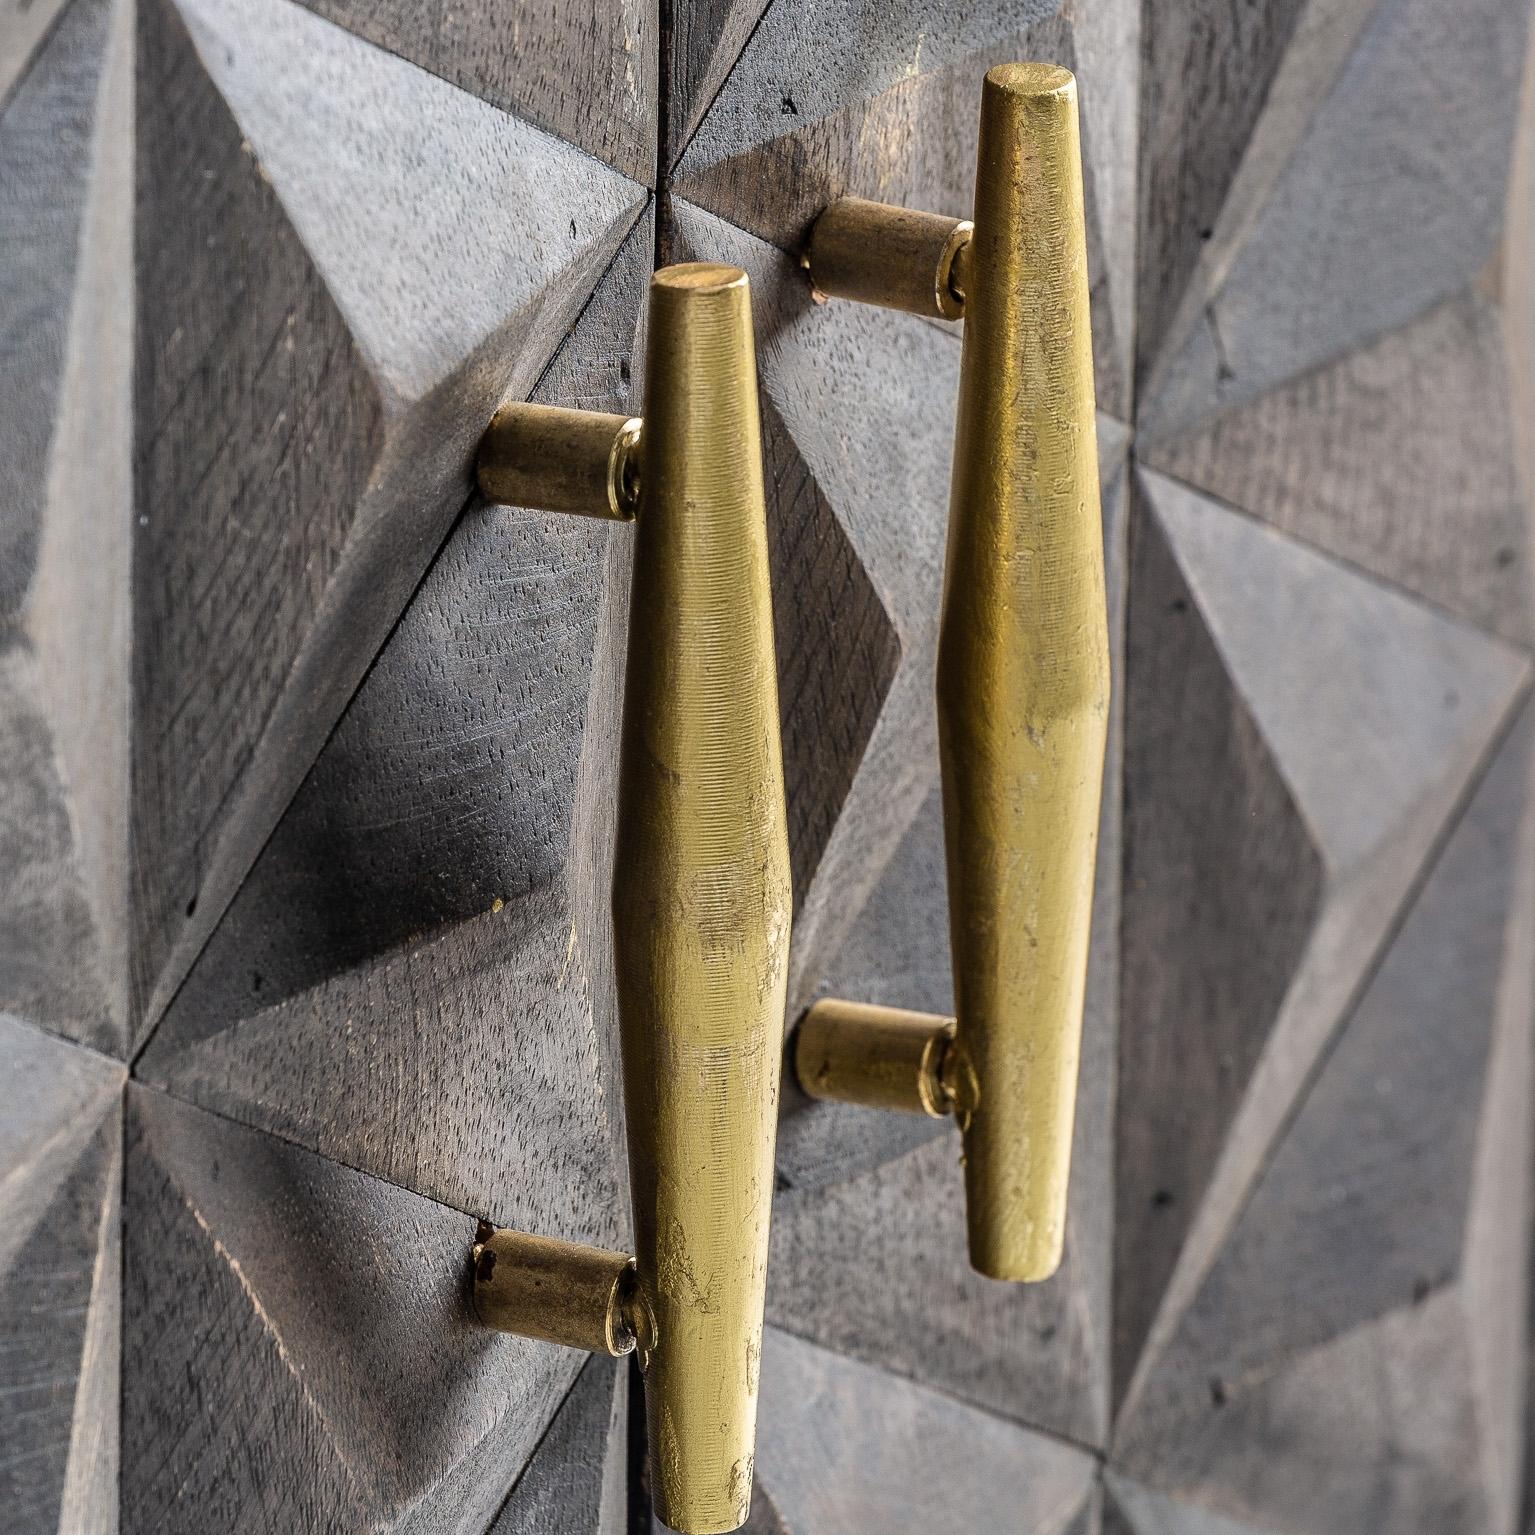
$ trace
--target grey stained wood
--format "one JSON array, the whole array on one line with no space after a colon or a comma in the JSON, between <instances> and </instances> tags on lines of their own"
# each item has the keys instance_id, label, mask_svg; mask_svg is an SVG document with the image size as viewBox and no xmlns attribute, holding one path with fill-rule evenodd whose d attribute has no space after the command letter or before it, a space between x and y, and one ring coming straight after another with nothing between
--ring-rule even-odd
<instances>
[{"instance_id":1,"label":"grey stained wood","mask_svg":"<svg viewBox=\"0 0 1535 1535\"><path fill-rule=\"evenodd\" d=\"M1499 313L1486 299L1468 291L1335 362L1218 416L1208 427L1147 449L1143 461L1370 570L1518 643L1531 640L1528 498L1517 463L1518 440Z\"/></svg>"},{"instance_id":2,"label":"grey stained wood","mask_svg":"<svg viewBox=\"0 0 1535 1535\"><path fill-rule=\"evenodd\" d=\"M688 145L699 124L770 4L768 0L676 0L667 7L667 35L662 38L667 55L666 74L669 112L662 126L662 163L669 171Z\"/></svg>"},{"instance_id":3,"label":"grey stained wood","mask_svg":"<svg viewBox=\"0 0 1535 1535\"><path fill-rule=\"evenodd\" d=\"M608 900L629 538L624 530L482 506L469 493L472 445L503 395L622 411L637 397L644 282L656 257L736 260L754 284L797 905L790 1016L827 991L944 1010L951 999L931 691L958 351L955 329L811 299L792 255L817 207L842 190L961 213L969 206L979 74L1009 55L1053 56L1080 76L1117 704L1126 711L1124 827L1117 724L1108 760L1066 1269L1043 1287L991 1286L967 1271L954 1132L785 1096L755 1508L758 1535L977 1528L1061 1535L1513 1535L1526 1461L1535 845L1529 759L1531 301L1529 0L1319 0L1147 7L1136 0L527 0L0 0L0 1228L0 1524L31 1533L201 1528L616 1535L646 1526L627 1369L475 1329L461 1287L474 1216L616 1245L627 1241Z\"/></svg>"},{"instance_id":4,"label":"grey stained wood","mask_svg":"<svg viewBox=\"0 0 1535 1535\"><path fill-rule=\"evenodd\" d=\"M64 787L58 769L41 672L35 654L25 642L14 639L0 647L0 854L6 873L6 900L0 910L0 1009L98 1048L114 1048L121 1041L110 1003L110 991Z\"/></svg>"},{"instance_id":5,"label":"grey stained wood","mask_svg":"<svg viewBox=\"0 0 1535 1535\"><path fill-rule=\"evenodd\" d=\"M533 1456L500 1510L486 1535L627 1535L627 1420L629 1371L626 1362L597 1356L586 1363Z\"/></svg>"},{"instance_id":6,"label":"grey stained wood","mask_svg":"<svg viewBox=\"0 0 1535 1535\"><path fill-rule=\"evenodd\" d=\"M827 500L768 396L761 408L764 468L773 510L769 523L769 554L777 651L785 786L789 808L789 844L795 902L802 907L900 663L901 647L895 628Z\"/></svg>"},{"instance_id":7,"label":"grey stained wood","mask_svg":"<svg viewBox=\"0 0 1535 1535\"><path fill-rule=\"evenodd\" d=\"M0 1044L7 1069L0 1081L0 1374L6 1405L0 1448L0 1496L10 1525L19 1530L107 1530L116 1524L117 1402L122 1067L0 1014Z\"/></svg>"},{"instance_id":8,"label":"grey stained wood","mask_svg":"<svg viewBox=\"0 0 1535 1535\"><path fill-rule=\"evenodd\" d=\"M845 1358L772 1327L764 1339L758 1466L784 1526L796 1535L859 1535L873 1527L898 1535L968 1535L972 1531L1005 1529L1043 1535L1062 1530L1090 1494L1096 1463L1091 1455L1049 1437L1032 1433L924 1387Z\"/></svg>"},{"instance_id":9,"label":"grey stained wood","mask_svg":"<svg viewBox=\"0 0 1535 1535\"><path fill-rule=\"evenodd\" d=\"M742 1528L745 1535L792 1535L778 1510L765 1486L762 1476L759 1472L754 1478L751 1503L747 1522ZM664 1528L656 1524L655 1535L660 1535Z\"/></svg>"},{"instance_id":10,"label":"grey stained wood","mask_svg":"<svg viewBox=\"0 0 1535 1535\"><path fill-rule=\"evenodd\" d=\"M1283 0L1267 4L1231 4L1226 0L1195 0L1186 4L1145 8L1141 31L1139 238L1141 243L1136 310L1140 356L1154 358L1203 245L1212 238L1217 218L1306 0Z\"/></svg>"},{"instance_id":11,"label":"grey stained wood","mask_svg":"<svg viewBox=\"0 0 1535 1535\"><path fill-rule=\"evenodd\" d=\"M844 0L817 0L816 4L770 7L674 172L677 193L786 250L799 251L815 215L838 195L853 194L964 217L972 210L980 77L991 63L1010 58L1043 58L1072 67L1078 63L1072 23L1057 0L958 7L906 2L882 11L880 28L859 35L856 6ZM1104 252L1105 221L1124 217L1118 173L1128 154L1128 138L1109 107L1104 125L1101 196L1091 94L1084 97L1090 267L1093 283L1095 359L1100 405L1109 412L1127 412L1125 337L1117 330L1127 310L1109 293L1112 275ZM1107 102L1122 81L1105 77L1098 85Z\"/></svg>"},{"instance_id":12,"label":"grey stained wood","mask_svg":"<svg viewBox=\"0 0 1535 1535\"><path fill-rule=\"evenodd\" d=\"M78 263L47 478L47 507L28 604L28 627L38 654L61 779L67 787L69 816L111 1022L110 1040L91 1039L120 1054L127 1050L130 1015L129 977L130 909L128 829L130 764L132 461L133 314L123 289L132 266L134 18L132 6L114 0L103 52L93 135L90 178L81 214Z\"/></svg>"},{"instance_id":13,"label":"grey stained wood","mask_svg":"<svg viewBox=\"0 0 1535 1535\"><path fill-rule=\"evenodd\" d=\"M147 1089L131 1092L124 1207L123 1520L126 1529L202 1530L211 1519L232 1530L388 1528L401 1531L482 1532L488 1527L580 1368L580 1356L478 1328L468 1310L466 1275L474 1219Z\"/></svg>"},{"instance_id":14,"label":"grey stained wood","mask_svg":"<svg viewBox=\"0 0 1535 1535\"><path fill-rule=\"evenodd\" d=\"M1164 535L1140 496L1132 526L1130 649L1137 664L1128 698L1123 912L1126 931L1118 1068L1121 1102L1116 1149L1115 1262L1123 1281L1115 1292L1114 1378L1121 1390L1130 1377L1207 1181L1310 936L1322 897L1323 867L1304 820L1198 609ZM1165 1111L1174 1089L1180 1111Z\"/></svg>"},{"instance_id":15,"label":"grey stained wood","mask_svg":"<svg viewBox=\"0 0 1535 1535\"><path fill-rule=\"evenodd\" d=\"M835 1351L930 1385L996 1414L1088 1444L1101 1443L1105 1432L1103 1314L1093 1303L1101 1266L1077 1251L1070 1222L1062 1271L1042 1286L1003 1286L977 1276L967 1267L959 1140L951 1126L912 1152L833 1185L779 1192L774 1216L768 1303L769 1322Z\"/></svg>"},{"instance_id":16,"label":"grey stained wood","mask_svg":"<svg viewBox=\"0 0 1535 1535\"><path fill-rule=\"evenodd\" d=\"M104 323L108 285L120 289L127 246L121 213L124 157L117 144L131 59L122 6L89 0L70 7L33 51L0 115L0 241L6 298L0 305L0 419L5 421L6 451L0 454L0 628L5 672L3 718L6 867L15 871L0 950L0 1005L98 1047L122 1051L126 1021L124 811L127 744L124 733L127 504L117 460L126 444L121 416L102 406L101 388L123 383L128 356L121 324ZM91 493L81 499L83 470Z\"/></svg>"},{"instance_id":17,"label":"grey stained wood","mask_svg":"<svg viewBox=\"0 0 1535 1535\"><path fill-rule=\"evenodd\" d=\"M181 1094L498 1222L602 1244L622 1243L627 1219L617 1170L607 893L626 535L621 527L474 504L464 514L144 1055L143 1074ZM652 252L649 219L630 236L534 394L548 401L622 411L631 399L635 327ZM417 721L423 698L434 700L424 729Z\"/></svg>"},{"instance_id":18,"label":"grey stained wood","mask_svg":"<svg viewBox=\"0 0 1535 1535\"><path fill-rule=\"evenodd\" d=\"M657 42L660 21L657 0L590 0L584 5L545 2L508 7L486 0L302 0L320 14L491 103L576 144L640 183L652 182L656 160Z\"/></svg>"},{"instance_id":19,"label":"grey stained wood","mask_svg":"<svg viewBox=\"0 0 1535 1535\"><path fill-rule=\"evenodd\" d=\"M1268 1535L1267 1531L1191 1502L1180 1502L1146 1488L1111 1470L1106 1476L1105 1517L1103 1535Z\"/></svg>"},{"instance_id":20,"label":"grey stained wood","mask_svg":"<svg viewBox=\"0 0 1535 1535\"><path fill-rule=\"evenodd\" d=\"M1419 871L1448 824L1528 676L1526 660L1511 649L1257 523L1151 474L1142 475L1152 506L1192 598L1312 837L1325 874L1324 899L1228 1127L1186 1231L1171 1279L1154 1306L1175 1317L1223 1241L1251 1185L1412 890ZM1219 1063L1208 1042L1209 1020L1196 1006L1146 1011L1148 996L1131 984L1159 950L1179 981L1158 980L1157 987L1191 984L1226 960L1208 948L1170 948L1166 930L1127 903L1123 1040L1134 1051L1137 1031L1150 1029L1178 1044L1159 1053L1165 1074L1120 1084L1120 1144L1166 1119L1152 1104L1178 1103L1182 1118L1192 1062ZM1128 770L1129 825L1152 826L1158 796L1177 795L1177 756L1146 757ZM1128 659L1132 712L1147 653L1132 642ZM1133 1369L1150 1369L1158 1339L1155 1326ZM1198 733L1184 733L1179 749L1196 749ZM1134 1378L1122 1376L1116 1389L1134 1391ZM1142 1173L1153 1192L1157 1168Z\"/></svg>"},{"instance_id":21,"label":"grey stained wood","mask_svg":"<svg viewBox=\"0 0 1535 1535\"><path fill-rule=\"evenodd\" d=\"M328 977L442 927L524 898L559 881L569 861L578 772L593 684L593 664L606 611L600 599L625 535L602 522L489 506L476 498L462 514L167 1015L163 1028L177 1040L264 1009ZM633 229L532 398L543 402L622 412L638 397L629 382L635 329L651 262L652 223L647 216Z\"/></svg>"},{"instance_id":22,"label":"grey stained wood","mask_svg":"<svg viewBox=\"0 0 1535 1535\"><path fill-rule=\"evenodd\" d=\"M0 416L6 421L6 452L0 456L0 623L9 628L19 619L36 560L47 496L49 451L65 360L81 219L88 189L100 70L113 8L108 0L90 0L72 6L16 83L0 114L0 161L6 168L5 192L0 197L0 264L5 302L0 310ZM21 19L9 5L4 14L12 26Z\"/></svg>"},{"instance_id":23,"label":"grey stained wood","mask_svg":"<svg viewBox=\"0 0 1535 1535\"><path fill-rule=\"evenodd\" d=\"M29 68L38 52L44 45L67 0L7 0L0 8L0 109Z\"/></svg>"},{"instance_id":24,"label":"grey stained wood","mask_svg":"<svg viewBox=\"0 0 1535 1535\"><path fill-rule=\"evenodd\" d=\"M1487 1438L1508 1400L1488 1401L1489 1376L1476 1356L1474 1335L1498 1323L1466 1294L1475 1266L1470 1240L1497 1240L1490 1227L1467 1223L1478 1179L1491 1179L1506 1222L1509 1172L1479 1157L1490 1114L1509 1113L1527 1125L1528 1091L1500 1101L1489 1095L1505 967L1523 962L1507 938L1531 760L1528 710L1485 777L1279 1145L1169 1343L1121 1417L1115 1442L1118 1461L1151 1483L1243 1511L1260 1522L1314 1529L1324 1514L1354 1528L1504 1529L1519 1488L1506 1458L1486 1454ZM1401 1335L1393 1371L1433 1358L1436 1410L1398 1428L1389 1410L1390 1393L1357 1421L1344 1445L1362 1469L1316 1489L1314 1466L1341 1453L1322 1436L1339 1401L1357 1403L1373 1391L1368 1372L1394 1335ZM1415 1466L1403 1442L1439 1416L1480 1452L1474 1464L1451 1457ZM1246 1443L1258 1420L1272 1424L1267 1437ZM1311 1401L1315 1428L1298 1416Z\"/></svg>"},{"instance_id":25,"label":"grey stained wood","mask_svg":"<svg viewBox=\"0 0 1535 1535\"><path fill-rule=\"evenodd\" d=\"M645 202L644 189L482 102L282 0L150 0L140 11L139 170L139 438L135 496L149 511L135 544L134 846L138 1007L152 1020L207 937L468 494L469 459L484 422L504 392L529 390Z\"/></svg>"},{"instance_id":26,"label":"grey stained wood","mask_svg":"<svg viewBox=\"0 0 1535 1535\"><path fill-rule=\"evenodd\" d=\"M1162 355L1146 375L1137 413L1148 438L1183 430L1411 319L1470 284L1492 255L1501 226L1530 7L1508 0L1392 0L1372 6L1334 74L1320 73L1321 87L1288 154L1263 169L1263 198L1241 212L1240 225L1219 262L1202 266L1169 327ZM1477 82L1474 91L1444 91L1445 37L1453 35L1455 76ZM1261 117L1252 136L1257 145L1265 129ZM1334 15L1360 15L1349 6Z\"/></svg>"}]
</instances>

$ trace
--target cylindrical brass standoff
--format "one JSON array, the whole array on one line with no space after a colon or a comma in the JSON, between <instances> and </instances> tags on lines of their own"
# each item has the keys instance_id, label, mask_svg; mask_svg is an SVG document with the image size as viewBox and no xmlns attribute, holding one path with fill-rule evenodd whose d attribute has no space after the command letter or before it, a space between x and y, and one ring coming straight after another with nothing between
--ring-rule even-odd
<instances>
[{"instance_id":1,"label":"cylindrical brass standoff","mask_svg":"<svg viewBox=\"0 0 1535 1535\"><path fill-rule=\"evenodd\" d=\"M735 1530L747 1519L750 1502L791 911L791 898L755 362L747 280L737 268L697 263L665 269L652 279L644 415L644 465L637 522L623 724L613 914L638 1284L656 1335L653 1350L642 1343L656 1513L687 1535Z\"/></svg>"},{"instance_id":2,"label":"cylindrical brass standoff","mask_svg":"<svg viewBox=\"0 0 1535 1535\"><path fill-rule=\"evenodd\" d=\"M961 1105L971 1262L985 1275L1035 1281L1054 1273L1062 1254L1109 693L1108 655L1082 183L1075 80L1064 68L1017 63L990 70L983 87L974 226L966 273L964 336L938 669L939 722L957 1021L955 1070L975 1101Z\"/></svg>"},{"instance_id":3,"label":"cylindrical brass standoff","mask_svg":"<svg viewBox=\"0 0 1535 1535\"><path fill-rule=\"evenodd\" d=\"M814 1004L798 1026L795 1042L795 1072L801 1088L811 1097L942 1118L952 1111L950 1092L944 1080L945 1057L954 1036L953 1018L837 999L821 999Z\"/></svg>"},{"instance_id":4,"label":"cylindrical brass standoff","mask_svg":"<svg viewBox=\"0 0 1535 1535\"><path fill-rule=\"evenodd\" d=\"M829 206L813 225L804 259L814 289L823 296L844 298L933 318L956 320L964 315L963 293L955 274L956 260L971 236L971 222L902 208L854 197L843 197Z\"/></svg>"},{"instance_id":5,"label":"cylindrical brass standoff","mask_svg":"<svg viewBox=\"0 0 1535 1535\"><path fill-rule=\"evenodd\" d=\"M476 468L479 489L492 502L531 509L621 520L634 516L638 487L639 420L616 415L515 401L500 408L480 443Z\"/></svg>"},{"instance_id":6,"label":"cylindrical brass standoff","mask_svg":"<svg viewBox=\"0 0 1535 1535\"><path fill-rule=\"evenodd\" d=\"M635 1296L635 1265L628 1255L508 1230L482 1227L473 1249L473 1301L478 1318L490 1328L593 1352L620 1356L634 1349L636 1328L632 1309Z\"/></svg>"}]
</instances>

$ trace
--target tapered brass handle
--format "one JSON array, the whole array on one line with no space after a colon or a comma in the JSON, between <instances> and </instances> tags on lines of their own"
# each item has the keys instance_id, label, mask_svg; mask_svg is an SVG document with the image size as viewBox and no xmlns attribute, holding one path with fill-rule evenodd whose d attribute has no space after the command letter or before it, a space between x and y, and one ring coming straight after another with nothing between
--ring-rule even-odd
<instances>
[{"instance_id":1,"label":"tapered brass handle","mask_svg":"<svg viewBox=\"0 0 1535 1535\"><path fill-rule=\"evenodd\" d=\"M590 1314L574 1323L546 1289L508 1300L496 1264L480 1287L480 1315L505 1329L620 1348L633 1333L645 1375L655 1510L673 1528L695 1535L738 1529L749 1512L790 929L791 897L753 339L746 276L736 268L698 264L663 269L652 280L643 422L514 404L500 412L481 450L481 486L525 504L637 519L621 756L613 914L635 1240L632 1287L624 1290L624 1256L572 1252L571 1279L591 1286Z\"/></svg>"},{"instance_id":2,"label":"tapered brass handle","mask_svg":"<svg viewBox=\"0 0 1535 1535\"><path fill-rule=\"evenodd\" d=\"M1047 1279L1062 1257L1109 692L1108 644L1095 431L1084 207L1075 81L1068 71L1050 65L1012 64L992 69L984 82L973 224L845 198L824 213L812 232L806 259L812 282L821 292L965 322L937 681L956 1022L939 1074L963 1132L970 1257L979 1272L1003 1279ZM872 1101L861 1082L879 1050L855 1004L819 1003L800 1030L795 1061L803 1086L814 1095Z\"/></svg>"}]
</instances>

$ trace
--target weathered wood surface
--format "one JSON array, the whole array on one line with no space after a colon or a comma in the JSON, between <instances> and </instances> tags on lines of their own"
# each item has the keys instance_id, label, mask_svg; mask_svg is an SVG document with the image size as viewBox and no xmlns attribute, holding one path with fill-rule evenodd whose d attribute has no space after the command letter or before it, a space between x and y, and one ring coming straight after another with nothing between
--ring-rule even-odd
<instances>
[{"instance_id":1,"label":"weathered wood surface","mask_svg":"<svg viewBox=\"0 0 1535 1535\"><path fill-rule=\"evenodd\" d=\"M126 1529L204 1529L210 1519L232 1529L390 1529L477 1532L486 1530L580 1368L580 1355L481 1329L469 1311L466 1277L473 1218L144 1088L131 1092L124 1202L123 1522Z\"/></svg>"},{"instance_id":2,"label":"weathered wood surface","mask_svg":"<svg viewBox=\"0 0 1535 1535\"><path fill-rule=\"evenodd\" d=\"M407 7L392 0L0 0L0 1059L0 1389L24 1407L19 1436L0 1435L0 1492L24 1530L111 1529L122 1428L121 1527L611 1532L643 1526L620 1371L470 1329L457 1279L474 1214L613 1244L626 1236L606 901L628 545L623 531L481 507L468 494L470 448L502 393L622 410L635 395L634 332L656 246L645 184L661 171L662 256L737 260L755 283L797 909L792 1011L830 990L942 1010L950 993L930 694L958 337L941 326L810 300L791 255L819 204L841 190L965 212L981 69L1018 53L1055 56L1081 76L1109 554L1130 594L1115 679L1126 718L1124 836L1110 755L1067 1267L1049 1286L1013 1292L967 1274L952 1133L786 1096L755 1528L765 1533L1008 1527L1067 1535L1512 1535L1521 1482L1535 885L1523 698L1531 627L1527 150L1505 209L1528 0L1388 0L1147 8L1130 1L739 0ZM122 1068L34 1027L126 1054L155 1023L128 1118L125 1285L116 1266Z\"/></svg>"},{"instance_id":3,"label":"weathered wood surface","mask_svg":"<svg viewBox=\"0 0 1535 1535\"><path fill-rule=\"evenodd\" d=\"M1532 637L1528 495L1517 463L1521 432L1513 407L1498 310L1478 293L1466 292L1337 361L1218 416L1208 427L1144 451L1145 462L1435 602L1480 626L1527 645Z\"/></svg>"},{"instance_id":4,"label":"weathered wood surface","mask_svg":"<svg viewBox=\"0 0 1535 1535\"><path fill-rule=\"evenodd\" d=\"M0 1044L6 1069L0 1077L0 1382L4 1389L4 1432L0 1434L0 1497L8 1526L19 1531L106 1530L115 1523L118 1458L119 1250L123 1069L114 1064L0 1014Z\"/></svg>"},{"instance_id":5,"label":"weathered wood surface","mask_svg":"<svg viewBox=\"0 0 1535 1535\"><path fill-rule=\"evenodd\" d=\"M535 1452L496 1517L486 1535L628 1535L627 1468L628 1362L594 1357L587 1362Z\"/></svg>"},{"instance_id":6,"label":"weathered wood surface","mask_svg":"<svg viewBox=\"0 0 1535 1535\"><path fill-rule=\"evenodd\" d=\"M130 235L125 180L131 185L131 148L124 141L133 54L125 9L102 0L70 6L21 65L0 110L0 288L0 412L5 444L0 456L0 758L0 839L10 898L0 910L0 1006L95 1047L123 1051L126 1032L126 661L128 497L126 493L128 327L122 304Z\"/></svg>"},{"instance_id":7,"label":"weathered wood surface","mask_svg":"<svg viewBox=\"0 0 1535 1535\"><path fill-rule=\"evenodd\" d=\"M1495 251L1502 223L1530 10L1521 0L1362 0L1345 5L1313 6L1298 34L1292 74L1275 82L1270 110L1258 116L1233 187L1156 353L1143 354L1138 418L1147 437L1172 435L1403 324L1471 284ZM1442 72L1451 37L1457 77L1476 80L1475 90L1445 93ZM1160 239L1143 209L1142 248ZM1247 8L1252 21L1273 8ZM1174 230L1169 246L1187 238Z\"/></svg>"},{"instance_id":8,"label":"weathered wood surface","mask_svg":"<svg viewBox=\"0 0 1535 1535\"><path fill-rule=\"evenodd\" d=\"M1183 5L1145 8L1141 28L1140 173L1137 210L1140 230L1136 313L1140 356L1153 359L1188 284L1201 248L1214 237L1214 228L1307 0L1277 0L1265 5L1231 5L1222 0L1194 0Z\"/></svg>"},{"instance_id":9,"label":"weathered wood surface","mask_svg":"<svg viewBox=\"0 0 1535 1535\"><path fill-rule=\"evenodd\" d=\"M1117 0L1072 9L1055 0L991 0L960 7L917 0L883 8L875 27L856 0L804 0L800 4L768 6L738 62L679 155L672 181L678 195L796 254L816 213L837 195L852 194L965 217L973 205L979 78L991 64L1010 59L1042 58L1094 71L1082 95L1096 363L1100 404L1112 414L1128 411L1129 298L1110 289L1132 282L1124 231L1129 219L1133 136L1122 114L1134 88L1135 54L1127 45L1130 7ZM1091 10L1092 20L1079 40L1072 17ZM698 52L692 32L682 34L690 67Z\"/></svg>"},{"instance_id":10,"label":"weathered wood surface","mask_svg":"<svg viewBox=\"0 0 1535 1535\"><path fill-rule=\"evenodd\" d=\"M1127 720L1124 996L1120 1035L1118 1266L1138 1280L1117 1289L1117 1388L1130 1391L1159 1307L1172 1314L1218 1248L1353 1000L1528 677L1527 661L1504 645L1187 490L1150 475L1132 542L1138 553L1129 608L1132 675ZM1241 775L1249 785L1232 809L1211 788ZM1225 698L1208 668L1217 655L1232 689ZM1176 690L1178 677L1203 677L1190 696Z\"/></svg>"},{"instance_id":11,"label":"weathered wood surface","mask_svg":"<svg viewBox=\"0 0 1535 1535\"><path fill-rule=\"evenodd\" d=\"M319 14L496 106L587 150L636 182L652 183L656 160L657 48L660 20L657 0L586 0L585 4L549 3L508 6L484 0L302 0Z\"/></svg>"},{"instance_id":12,"label":"weathered wood surface","mask_svg":"<svg viewBox=\"0 0 1535 1535\"><path fill-rule=\"evenodd\" d=\"M603 1245L624 1242L607 897L627 544L624 528L474 503L464 513L144 1055L142 1074L175 1092L441 1200L512 1225ZM545 401L622 412L634 394L633 338L652 250L648 218L628 239L534 395Z\"/></svg>"},{"instance_id":13,"label":"weathered wood surface","mask_svg":"<svg viewBox=\"0 0 1535 1535\"><path fill-rule=\"evenodd\" d=\"M144 511L134 549L134 838L137 1002L149 1022L166 1003L257 854L467 496L472 448L500 397L530 390L645 202L644 189L531 127L283 0L147 0L140 12L138 342L136 498Z\"/></svg>"},{"instance_id":14,"label":"weathered wood surface","mask_svg":"<svg viewBox=\"0 0 1535 1535\"><path fill-rule=\"evenodd\" d=\"M858 1535L874 1526L895 1535L967 1535L971 1531L1008 1529L1043 1535L1062 1530L1089 1495L1097 1464L1088 1453L1043 1435L1034 1434L928 1388L847 1359L772 1327L764 1338L762 1419L757 1468L785 1529L825 1535Z\"/></svg>"}]
</instances>

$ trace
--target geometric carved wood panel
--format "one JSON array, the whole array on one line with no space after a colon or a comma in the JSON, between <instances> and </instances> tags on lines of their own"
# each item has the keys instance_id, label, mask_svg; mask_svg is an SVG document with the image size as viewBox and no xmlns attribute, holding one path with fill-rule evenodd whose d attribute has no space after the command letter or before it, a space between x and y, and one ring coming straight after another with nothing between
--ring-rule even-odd
<instances>
[{"instance_id":1,"label":"geometric carved wood panel","mask_svg":"<svg viewBox=\"0 0 1535 1535\"><path fill-rule=\"evenodd\" d=\"M1056 58L1080 76L1115 695L1065 1262L1047 1285L999 1287L967 1270L954 1133L784 1092L752 1530L780 1535L1015 1529L1051 1535L1524 1535L1535 914L1532 497L1535 480L1535 145L1529 0L1289 0L1268 6L1116 0L636 0L507 6L356 0L38 0L0 7L0 1315L0 1497L18 1531L317 1529L628 1535L647 1524L626 1370L470 1326L461 1281L475 1217L606 1245L629 1240L608 902L630 546L622 528L487 506L470 492L473 444L503 397L627 412L638 401L645 285L657 260L727 259L753 279L795 903L789 1016L830 992L939 1011L952 1005L932 689L960 335L953 327L809 297L796 252L814 212L841 192L966 213L980 72L1006 57Z\"/></svg>"}]
</instances>

